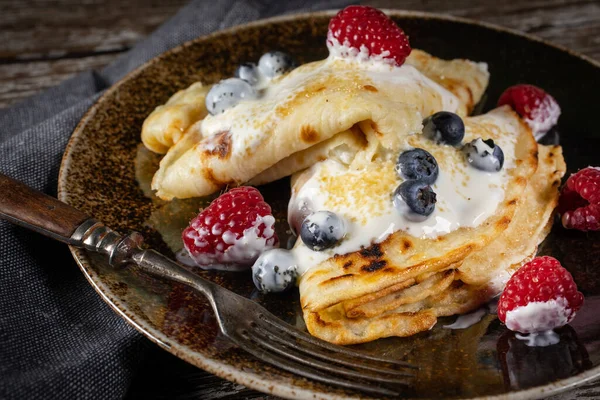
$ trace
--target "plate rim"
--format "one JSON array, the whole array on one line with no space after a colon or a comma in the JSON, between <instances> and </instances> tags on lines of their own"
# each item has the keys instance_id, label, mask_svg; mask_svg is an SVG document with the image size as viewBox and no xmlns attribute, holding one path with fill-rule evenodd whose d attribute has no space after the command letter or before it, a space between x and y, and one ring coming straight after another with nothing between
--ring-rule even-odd
<instances>
[{"instance_id":1,"label":"plate rim","mask_svg":"<svg viewBox=\"0 0 600 400\"><path fill-rule=\"evenodd\" d=\"M99 279L95 280L86 264L93 264L84 250L69 246L72 255L86 279L103 300L122 318L131 326L151 341L177 357L197 367L222 378L262 392L286 398L301 398L341 400L350 397L308 389L288 383L262 378L258 373L243 371L230 365L195 352L185 351L183 346L171 339L163 340L156 336L163 333L158 330L145 326L144 322L138 323L133 315L129 315L127 308ZM332 16L339 10L330 9L321 11L288 14L258 20L216 31L185 42L154 57L129 72L119 79L97 98L93 104L84 114L74 129L65 148L61 161L58 178L57 198L69 204L69 194L66 189L70 160L73 149L88 122L95 116L101 104L125 82L136 77L147 67L160 62L165 58L182 51L187 47L209 41L215 37L230 34L242 29L299 19ZM515 36L553 48L586 62L600 70L600 62L588 56L538 37L509 28L486 22L460 17L427 12L383 8L382 11L391 16L420 19L430 19L477 26ZM520 400L538 398L562 393L582 385L600 376L600 365L576 375L533 388L491 396L472 397L473 400L502 400L507 399Z\"/></svg>"}]
</instances>

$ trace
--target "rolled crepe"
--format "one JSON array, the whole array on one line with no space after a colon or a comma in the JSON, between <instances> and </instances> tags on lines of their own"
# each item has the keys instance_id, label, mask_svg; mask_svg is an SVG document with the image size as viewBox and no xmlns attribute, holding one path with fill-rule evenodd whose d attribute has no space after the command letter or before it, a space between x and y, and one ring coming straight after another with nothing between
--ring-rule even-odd
<instances>
[{"instance_id":1,"label":"rolled crepe","mask_svg":"<svg viewBox=\"0 0 600 400\"><path fill-rule=\"evenodd\" d=\"M491 215L477 226L457 229L436 237L415 237L402 230L398 230L379 243L346 254L331 249L332 256L307 269L300 280L300 295L305 320L310 333L325 340L339 344L362 343L389 336L407 336L432 328L438 317L471 311L498 294L511 274L534 255L538 244L547 234L558 196L558 184L566 169L560 147L537 146L530 130L516 114L505 106L484 115L464 119L467 129L465 143L475 137L492 138L498 142L514 140L514 161L506 160L508 179L505 184L503 199ZM449 147L429 144L421 137L413 137L411 142L417 147L422 147L434 154L442 170L456 164ZM352 190L353 185L348 185L344 193L346 197L358 196ZM307 248L299 252L296 248L306 247L299 240L294 250L299 254L307 254ZM300 186L308 180L295 177ZM380 171L377 182L385 182ZM373 170L365 169L365 174L374 174ZM294 187L296 193L302 188Z\"/></svg>"},{"instance_id":2,"label":"rolled crepe","mask_svg":"<svg viewBox=\"0 0 600 400\"><path fill-rule=\"evenodd\" d=\"M204 196L215 192L226 186L234 186L251 181L262 173L262 177L252 181L261 183L294 173L307 164L297 161L313 159L324 149L318 145L360 124L368 123L372 127L371 134L363 138L372 146L396 148L398 139L421 131L423 118L437 111L446 110L465 116L480 99L489 77L485 64L478 64L465 60L443 61L420 51L415 52L402 67L353 62L332 57L325 60L303 65L290 73L271 82L258 99L245 101L219 115L187 118L185 125L196 118L181 136L175 128L170 134L157 129L143 131L144 142L151 150L160 151L171 145L153 180L152 186L158 196L164 199ZM283 160L288 160L276 167L277 173L267 170ZM181 145L183 136L189 138ZM178 125L164 122L164 126Z\"/></svg>"}]
</instances>

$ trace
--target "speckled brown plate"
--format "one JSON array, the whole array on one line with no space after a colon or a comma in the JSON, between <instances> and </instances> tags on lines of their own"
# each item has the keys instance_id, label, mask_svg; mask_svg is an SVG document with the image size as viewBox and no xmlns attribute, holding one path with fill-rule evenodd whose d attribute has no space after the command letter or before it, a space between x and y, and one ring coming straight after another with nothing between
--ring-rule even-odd
<instances>
[{"instance_id":1,"label":"speckled brown plate","mask_svg":"<svg viewBox=\"0 0 600 400\"><path fill-rule=\"evenodd\" d=\"M145 117L172 94L198 80L208 83L230 76L240 62L257 60L266 50L281 49L293 54L301 63L326 57L325 34L331 12L272 19L238 27L189 42L143 65L106 92L87 113L74 132L64 157L59 180L59 199L85 211L120 231L138 230L143 233L149 245L169 255L180 246L179 233L202 200L162 202L152 197L147 185L160 159L140 146L140 130ZM467 398L492 396L518 398L545 397L600 375L600 317L596 311L600 298L600 235L568 231L556 226L541 248L541 253L555 255L570 270L587 298L585 306L571 325L560 330L561 343L544 349L527 347L503 327L494 315L488 315L479 323L465 330L443 330L444 320L431 331L408 338L389 338L360 346L371 352L408 360L421 366L413 388L406 391L407 398ZM443 58L461 57L488 62L492 75L487 99L497 99L504 87L521 82L529 82L545 88L556 97L564 110L558 127L570 172L593 163L599 165L600 133L597 108L600 91L600 66L593 61L529 37L495 27L457 19L427 14L389 11L410 36L413 46ZM168 351L197 366L223 377L262 391L289 398L339 398L359 395L305 380L264 364L241 351L219 335L211 310L202 297L183 287L158 281L129 270L112 271L97 257L73 248L73 254L89 281L114 310L145 335ZM233 273L197 271L202 275L262 303L282 318L302 326L297 293L263 296L254 292L249 273ZM286 238L284 216L289 188L289 181L283 180L260 188L277 213L279 236ZM490 109L495 101L489 100L484 108Z\"/></svg>"}]
</instances>

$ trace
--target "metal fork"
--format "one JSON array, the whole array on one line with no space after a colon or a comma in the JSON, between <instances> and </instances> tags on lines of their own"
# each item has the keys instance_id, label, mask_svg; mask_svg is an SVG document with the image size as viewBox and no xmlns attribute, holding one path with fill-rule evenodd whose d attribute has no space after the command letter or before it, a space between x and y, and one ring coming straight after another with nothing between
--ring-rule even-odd
<instances>
[{"instance_id":1,"label":"metal fork","mask_svg":"<svg viewBox=\"0 0 600 400\"><path fill-rule=\"evenodd\" d=\"M395 396L400 394L399 389L388 385L410 386L411 373L405 370L417 368L405 362L382 358L328 343L299 330L276 317L254 301L245 298L191 272L158 252L141 248L142 236L136 232L122 236L80 211L56 199L34 190L0 173L0 217L12 222L68 244L106 255L110 265L115 267L136 264L142 271L157 277L185 284L197 290L207 297L213 309L222 333L244 350L263 361L295 374L327 384L383 396Z\"/></svg>"}]
</instances>

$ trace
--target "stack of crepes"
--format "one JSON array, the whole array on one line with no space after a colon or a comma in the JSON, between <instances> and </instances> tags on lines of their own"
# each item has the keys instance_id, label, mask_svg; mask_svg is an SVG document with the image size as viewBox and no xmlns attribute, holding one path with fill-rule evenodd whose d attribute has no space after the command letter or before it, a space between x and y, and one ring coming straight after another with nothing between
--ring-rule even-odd
<instances>
[{"instance_id":1,"label":"stack of crepes","mask_svg":"<svg viewBox=\"0 0 600 400\"><path fill-rule=\"evenodd\" d=\"M292 201L315 173L315 166L332 162L337 166L336 178L329 179L326 189L345 204L330 203L328 210L339 214L360 230L360 220L343 214L348 204L370 204L373 197L390 203L393 190L401 181L393 170L397 157L402 150L414 147L424 148L436 157L442 172L466 163L459 149L434 143L421 135L423 118L439 111L452 111L463 117L466 126L465 143L479 137L506 144L503 187L489 190L500 189L501 197L492 212L469 226L453 227L443 234L422 235L402 229L378 234L376 239L348 251L340 251L344 243L312 258L300 239L294 249L302 267L299 285L304 318L310 334L337 344L361 343L388 336L408 336L432 328L438 317L464 313L475 309L499 293L512 273L535 254L538 244L548 234L557 200L560 179L566 170L560 147L538 146L529 127L508 107L502 107L480 116L466 117L483 96L489 77L485 64L462 60L444 61L414 49L405 64L400 67L330 58L302 66L270 83L259 99L243 102L219 115L207 115L204 99L210 87L197 83L178 93L149 116L143 127L142 140L148 149L165 154L151 185L158 196L165 199L205 196L229 186L248 184L258 185L292 175ZM363 216L367 221L378 216L376 208L366 207ZM438 209L443 210L444 201L438 195Z\"/></svg>"}]
</instances>

